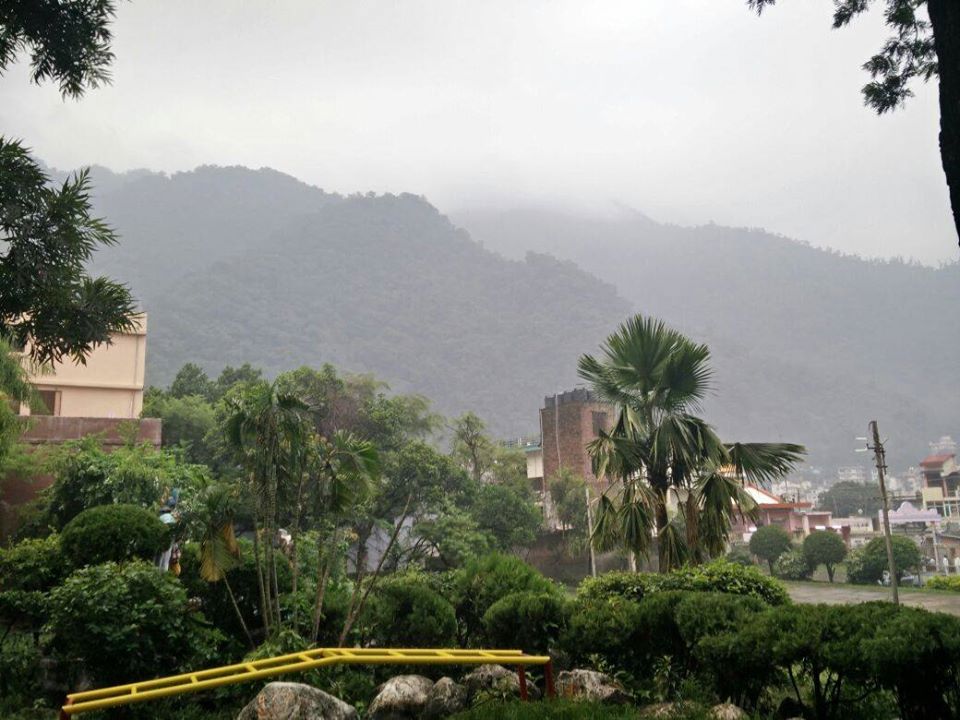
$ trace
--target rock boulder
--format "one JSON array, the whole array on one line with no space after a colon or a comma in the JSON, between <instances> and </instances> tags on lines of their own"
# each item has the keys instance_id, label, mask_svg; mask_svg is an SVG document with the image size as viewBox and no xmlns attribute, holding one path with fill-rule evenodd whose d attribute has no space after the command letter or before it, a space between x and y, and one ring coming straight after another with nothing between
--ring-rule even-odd
<instances>
[{"instance_id":1,"label":"rock boulder","mask_svg":"<svg viewBox=\"0 0 960 720\"><path fill-rule=\"evenodd\" d=\"M378 688L377 694L367 710L366 717L370 720L412 720L420 718L426 707L434 682L427 678L417 675L403 675L393 677Z\"/></svg>"},{"instance_id":2,"label":"rock boulder","mask_svg":"<svg viewBox=\"0 0 960 720\"><path fill-rule=\"evenodd\" d=\"M478 667L463 677L462 681L466 688L469 702L473 701L479 694L487 694L497 697L519 697L519 679L516 671L507 669L499 665L486 664ZM528 681L527 686L529 699L536 699L540 698L540 691L533 683Z\"/></svg>"},{"instance_id":3,"label":"rock boulder","mask_svg":"<svg viewBox=\"0 0 960 720\"><path fill-rule=\"evenodd\" d=\"M271 682L265 686L251 702L237 715L237 720L357 720L358 714L354 708L337 698L309 685L286 682Z\"/></svg>"},{"instance_id":4,"label":"rock boulder","mask_svg":"<svg viewBox=\"0 0 960 720\"><path fill-rule=\"evenodd\" d=\"M437 681L430 690L425 708L422 716L423 720L440 720L462 711L466 709L468 700L467 688L457 683L447 676Z\"/></svg>"},{"instance_id":5,"label":"rock boulder","mask_svg":"<svg viewBox=\"0 0 960 720\"><path fill-rule=\"evenodd\" d=\"M625 704L631 700L622 687L607 675L595 671L583 669L575 669L570 671L564 671L559 673L556 684L558 696L563 698L580 699L609 704Z\"/></svg>"}]
</instances>

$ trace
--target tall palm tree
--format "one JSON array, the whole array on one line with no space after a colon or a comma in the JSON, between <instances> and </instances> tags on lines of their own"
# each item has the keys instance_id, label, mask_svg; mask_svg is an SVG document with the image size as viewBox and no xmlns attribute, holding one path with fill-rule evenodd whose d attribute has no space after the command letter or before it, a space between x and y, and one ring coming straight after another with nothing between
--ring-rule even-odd
<instances>
[{"instance_id":1,"label":"tall palm tree","mask_svg":"<svg viewBox=\"0 0 960 720\"><path fill-rule=\"evenodd\" d=\"M654 319L637 315L623 323L604 343L600 359L584 354L578 364L579 375L589 383L597 397L617 407L617 419L610 431L602 431L588 447L596 474L611 479L613 487L599 499L595 539L601 547L619 545L639 554L647 554L656 534L660 569L665 572L686 562L699 562L722 551L735 514L752 514L756 507L744 489L744 482L765 482L789 472L800 460L805 450L797 444L724 444L710 425L697 415L711 386L710 350ZM670 518L671 499L678 511Z\"/></svg>"},{"instance_id":2,"label":"tall palm tree","mask_svg":"<svg viewBox=\"0 0 960 720\"><path fill-rule=\"evenodd\" d=\"M226 425L226 437L229 445L235 450L245 466L256 503L254 515L254 547L265 630L270 631L271 625L280 626L279 586L273 547L278 524L278 496L282 482L298 475L304 444L308 442L307 405L295 396L281 392L275 383L259 382L250 386L232 401ZM259 536L260 522L267 540L264 544L262 567Z\"/></svg>"}]
</instances>

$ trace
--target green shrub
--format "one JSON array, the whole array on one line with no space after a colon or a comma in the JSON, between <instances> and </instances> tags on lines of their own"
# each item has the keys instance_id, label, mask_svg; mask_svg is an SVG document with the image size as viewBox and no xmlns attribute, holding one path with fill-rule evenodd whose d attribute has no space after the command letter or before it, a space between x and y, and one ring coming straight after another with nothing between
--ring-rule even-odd
<instances>
[{"instance_id":1,"label":"green shrub","mask_svg":"<svg viewBox=\"0 0 960 720\"><path fill-rule=\"evenodd\" d=\"M775 562L779 557L789 550L792 543L790 535L776 524L759 527L752 535L749 542L749 548L752 554L767 562L772 575Z\"/></svg>"},{"instance_id":2,"label":"green shrub","mask_svg":"<svg viewBox=\"0 0 960 720\"><path fill-rule=\"evenodd\" d=\"M780 605L789 603L789 597L783 585L775 579L763 575L757 567L746 567L720 559L703 565L682 568L667 575L653 576L655 589L662 590L677 590L717 592L755 597L771 605Z\"/></svg>"},{"instance_id":3,"label":"green shrub","mask_svg":"<svg viewBox=\"0 0 960 720\"><path fill-rule=\"evenodd\" d=\"M763 643L756 643L756 639L744 640L738 634L744 629L756 624L757 616L769 607L764 602L754 597L732 595L721 593L690 593L676 606L675 619L677 627L692 660L692 666L703 689L710 689L716 699L731 698L736 704L753 708L756 704L760 695L770 681L769 654L762 651Z\"/></svg>"},{"instance_id":4,"label":"green shrub","mask_svg":"<svg viewBox=\"0 0 960 720\"><path fill-rule=\"evenodd\" d=\"M376 645L383 647L446 647L455 643L457 627L454 608L447 600L431 589L416 575L402 575L382 579L367 602L362 621L368 638Z\"/></svg>"},{"instance_id":5,"label":"green shrub","mask_svg":"<svg viewBox=\"0 0 960 720\"><path fill-rule=\"evenodd\" d=\"M44 631L49 634L50 649L63 668L82 669L99 684L116 684L169 674L197 666L202 667L217 660L216 647L223 637L188 612L186 593L177 579L169 573L161 573L151 563L134 561L123 564L107 563L86 567L75 572L50 593L49 618Z\"/></svg>"},{"instance_id":6,"label":"green shrub","mask_svg":"<svg viewBox=\"0 0 960 720\"><path fill-rule=\"evenodd\" d=\"M54 534L44 538L23 540L8 548L0 548L0 590L46 591L60 582L66 573L66 568L58 536Z\"/></svg>"},{"instance_id":7,"label":"green shrub","mask_svg":"<svg viewBox=\"0 0 960 720\"><path fill-rule=\"evenodd\" d=\"M492 554L472 561L455 574L451 589L452 600L458 619L461 643L468 645L478 641L483 634L483 617L489 608L501 598L514 593L525 592L562 594L558 586L515 556Z\"/></svg>"},{"instance_id":8,"label":"green shrub","mask_svg":"<svg viewBox=\"0 0 960 720\"><path fill-rule=\"evenodd\" d=\"M801 548L795 548L784 554L774 563L773 570L776 577L785 580L806 580L811 577L815 569L809 562L807 556Z\"/></svg>"},{"instance_id":9,"label":"green shrub","mask_svg":"<svg viewBox=\"0 0 960 720\"><path fill-rule=\"evenodd\" d=\"M491 702L482 704L464 712L451 716L451 720L632 720L638 717L637 709L627 706L614 706L564 700L536 702ZM684 715L676 718L672 720L685 720ZM693 716L689 716L689 720L693 720ZM698 714L697 718L704 717Z\"/></svg>"},{"instance_id":10,"label":"green shrub","mask_svg":"<svg viewBox=\"0 0 960 720\"><path fill-rule=\"evenodd\" d=\"M861 648L869 667L869 673L874 679L893 693L896 698L901 717L905 719L950 718L960 717L960 678L957 673L960 666L960 618L904 607L877 627L875 635L864 641Z\"/></svg>"},{"instance_id":11,"label":"green shrub","mask_svg":"<svg viewBox=\"0 0 960 720\"><path fill-rule=\"evenodd\" d=\"M588 577L581 582L577 590L577 599L590 600L602 600L614 598L620 598L638 602L643 598L651 584L651 575L633 572L614 571L605 573L596 577Z\"/></svg>"},{"instance_id":12,"label":"green shrub","mask_svg":"<svg viewBox=\"0 0 960 720\"><path fill-rule=\"evenodd\" d=\"M492 646L498 648L517 648L529 652L547 653L555 645L569 618L571 602L556 593L521 592L505 596L492 605L485 614L483 619L486 641Z\"/></svg>"},{"instance_id":13,"label":"green shrub","mask_svg":"<svg viewBox=\"0 0 960 720\"><path fill-rule=\"evenodd\" d=\"M946 576L937 575L930 578L924 583L926 588L940 590L946 590L956 592L960 592L960 575Z\"/></svg>"},{"instance_id":14,"label":"green shrub","mask_svg":"<svg viewBox=\"0 0 960 720\"><path fill-rule=\"evenodd\" d=\"M838 533L826 531L814 531L803 540L803 554L808 565L813 569L822 564L827 570L829 581L833 583L835 566L844 560L848 551L844 540Z\"/></svg>"},{"instance_id":15,"label":"green shrub","mask_svg":"<svg viewBox=\"0 0 960 720\"><path fill-rule=\"evenodd\" d=\"M616 675L626 674L634 678L642 672L641 659L643 649L639 635L641 626L641 613L639 603L615 596L608 599L578 598L572 608L567 626L561 633L560 648L573 667L595 667Z\"/></svg>"},{"instance_id":16,"label":"green shrub","mask_svg":"<svg viewBox=\"0 0 960 720\"><path fill-rule=\"evenodd\" d=\"M107 562L120 562L131 559L151 559L169 543L169 530L154 513L134 505L105 505L82 511L64 527L60 540L63 553L68 562L75 567L79 567Z\"/></svg>"},{"instance_id":17,"label":"green shrub","mask_svg":"<svg viewBox=\"0 0 960 720\"><path fill-rule=\"evenodd\" d=\"M872 584L882 579L883 572L888 569L888 560L884 537L878 537L873 539L857 553L851 553L850 560L847 565L848 582L862 584ZM907 572L915 570L921 564L921 553L916 543L907 536L892 535L891 540L898 578Z\"/></svg>"}]
</instances>

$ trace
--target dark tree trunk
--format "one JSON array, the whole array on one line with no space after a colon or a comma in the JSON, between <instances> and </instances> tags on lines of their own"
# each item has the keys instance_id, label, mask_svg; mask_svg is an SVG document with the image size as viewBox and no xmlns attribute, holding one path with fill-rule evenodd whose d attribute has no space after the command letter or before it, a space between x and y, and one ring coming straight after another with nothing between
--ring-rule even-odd
<instances>
[{"instance_id":1,"label":"dark tree trunk","mask_svg":"<svg viewBox=\"0 0 960 720\"><path fill-rule=\"evenodd\" d=\"M939 71L940 134L939 138L942 162L947 181L955 226L960 240L960 0L928 0L927 5L933 31Z\"/></svg>"}]
</instances>

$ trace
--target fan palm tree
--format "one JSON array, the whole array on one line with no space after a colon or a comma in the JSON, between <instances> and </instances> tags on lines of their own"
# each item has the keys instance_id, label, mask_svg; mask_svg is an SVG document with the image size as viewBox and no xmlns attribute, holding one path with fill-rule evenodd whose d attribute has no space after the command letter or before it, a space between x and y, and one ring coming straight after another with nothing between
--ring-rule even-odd
<instances>
[{"instance_id":1,"label":"fan palm tree","mask_svg":"<svg viewBox=\"0 0 960 720\"><path fill-rule=\"evenodd\" d=\"M254 545L262 610L265 628L269 632L271 625L280 626L279 588L273 546L278 524L278 497L281 483L299 474L299 463L304 454L303 447L308 441L309 433L306 419L307 405L295 396L281 392L275 383L257 382L230 401L231 405L225 428L228 443L238 455L246 469L256 503L254 515ZM264 545L263 562L265 574L261 562L258 521L259 517L267 541Z\"/></svg>"},{"instance_id":2,"label":"fan palm tree","mask_svg":"<svg viewBox=\"0 0 960 720\"><path fill-rule=\"evenodd\" d=\"M722 551L735 515L741 513L749 515L755 511L755 505L744 489L744 482L765 482L789 472L805 453L802 446L791 444L724 444L710 425L697 415L711 386L710 352L706 345L696 343L657 320L638 315L626 321L603 345L601 358L582 356L578 368L580 376L589 382L595 395L617 407L617 419L610 431L602 431L588 446L596 475L612 480L612 488L599 499L595 539L601 547L622 546L637 554L647 554L655 533L661 572L688 562L699 562ZM677 504L677 514L670 518L671 499Z\"/></svg>"}]
</instances>

